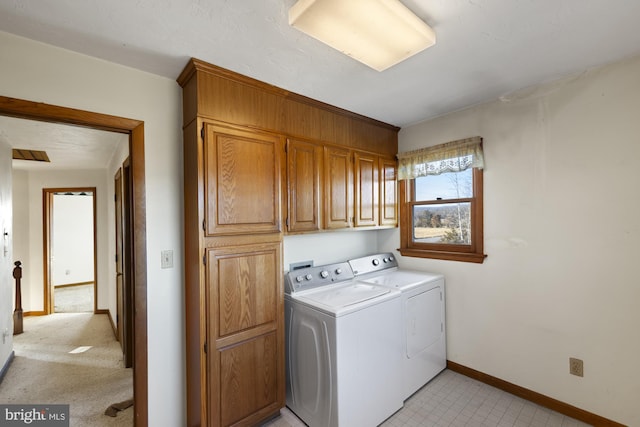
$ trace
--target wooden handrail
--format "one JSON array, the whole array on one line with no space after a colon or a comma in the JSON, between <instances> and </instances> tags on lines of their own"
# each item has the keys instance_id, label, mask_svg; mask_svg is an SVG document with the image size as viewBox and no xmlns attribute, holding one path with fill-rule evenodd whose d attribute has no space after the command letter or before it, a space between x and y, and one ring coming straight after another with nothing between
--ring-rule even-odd
<instances>
[{"instance_id":1,"label":"wooden handrail","mask_svg":"<svg viewBox=\"0 0 640 427\"><path fill-rule=\"evenodd\" d=\"M19 334L23 332L23 313L21 299L21 287L22 269L20 261L14 262L13 276L15 280L16 284L15 309L13 314L14 328L13 334L15 335Z\"/></svg>"}]
</instances>

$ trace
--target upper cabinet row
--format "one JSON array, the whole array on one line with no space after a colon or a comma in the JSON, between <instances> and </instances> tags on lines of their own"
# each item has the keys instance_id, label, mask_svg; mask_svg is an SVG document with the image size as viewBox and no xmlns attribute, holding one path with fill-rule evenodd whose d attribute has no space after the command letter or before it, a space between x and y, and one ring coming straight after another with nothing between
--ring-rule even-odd
<instances>
[{"instance_id":1,"label":"upper cabinet row","mask_svg":"<svg viewBox=\"0 0 640 427\"><path fill-rule=\"evenodd\" d=\"M394 158L346 148L326 145L293 139L287 139L287 179L288 187L287 232L302 232L360 227L397 226L396 179L396 163Z\"/></svg>"},{"instance_id":2,"label":"upper cabinet row","mask_svg":"<svg viewBox=\"0 0 640 427\"><path fill-rule=\"evenodd\" d=\"M203 122L206 219L206 235L242 234L247 232L262 233L285 231L293 233L361 227L391 227L397 225L396 162L393 157L337 146L284 137L256 130ZM286 163L283 180L281 163ZM282 206L279 200L286 202Z\"/></svg>"}]
</instances>

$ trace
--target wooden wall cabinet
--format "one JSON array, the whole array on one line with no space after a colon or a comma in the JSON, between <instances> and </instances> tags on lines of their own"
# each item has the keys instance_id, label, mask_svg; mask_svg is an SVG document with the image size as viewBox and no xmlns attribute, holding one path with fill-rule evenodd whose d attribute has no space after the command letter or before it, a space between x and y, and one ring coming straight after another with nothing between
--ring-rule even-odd
<instances>
[{"instance_id":1,"label":"wooden wall cabinet","mask_svg":"<svg viewBox=\"0 0 640 427\"><path fill-rule=\"evenodd\" d=\"M396 178L397 165L394 157L381 157L371 153L356 151L327 145L324 149L324 175L322 191L322 195L324 206L324 229L331 229L373 227L392 227L397 225L397 201Z\"/></svg>"},{"instance_id":2,"label":"wooden wall cabinet","mask_svg":"<svg viewBox=\"0 0 640 427\"><path fill-rule=\"evenodd\" d=\"M184 249L186 336L186 385L187 427L255 426L276 415L285 404L284 303L282 252L283 232L316 232L320 230L358 226L374 227L391 225L394 217L395 186L381 178L392 176L399 128L301 96L192 58L177 80L183 89L184 181ZM286 228L282 212L287 211Z\"/></svg>"},{"instance_id":3,"label":"wooden wall cabinet","mask_svg":"<svg viewBox=\"0 0 640 427\"><path fill-rule=\"evenodd\" d=\"M397 165L394 157L381 157L371 153L349 150L349 149L289 139L287 143L288 174L287 179L288 194L287 219L287 232L304 232L359 227L393 227L397 225L397 188L396 179ZM321 212L323 221L318 221Z\"/></svg>"},{"instance_id":4,"label":"wooden wall cabinet","mask_svg":"<svg viewBox=\"0 0 640 427\"><path fill-rule=\"evenodd\" d=\"M378 156L370 154L358 152L354 152L354 189L355 197L354 199L355 227L371 227L379 225L379 190L380 186L379 181L379 160Z\"/></svg>"},{"instance_id":5,"label":"wooden wall cabinet","mask_svg":"<svg viewBox=\"0 0 640 427\"><path fill-rule=\"evenodd\" d=\"M379 160L379 187L380 191L379 208L379 224L382 226L390 226L394 227L398 225L398 203L397 180L397 160L393 157L381 157Z\"/></svg>"},{"instance_id":6,"label":"wooden wall cabinet","mask_svg":"<svg viewBox=\"0 0 640 427\"><path fill-rule=\"evenodd\" d=\"M351 150L334 147L324 147L324 184L323 188L324 216L324 229L331 229L348 228L352 226L353 218L353 167Z\"/></svg>"},{"instance_id":7,"label":"wooden wall cabinet","mask_svg":"<svg viewBox=\"0 0 640 427\"><path fill-rule=\"evenodd\" d=\"M210 404L211 425L253 425L282 408L284 385L284 365L278 362L284 358L283 301L283 280L280 242L274 242L207 249L207 328L209 335L207 340L211 347L207 352L207 379L211 392Z\"/></svg>"},{"instance_id":8,"label":"wooden wall cabinet","mask_svg":"<svg viewBox=\"0 0 640 427\"><path fill-rule=\"evenodd\" d=\"M321 190L320 178L323 164L322 146L314 143L289 138L287 142L287 180L288 184L287 231L292 232L307 232L320 230Z\"/></svg>"},{"instance_id":9,"label":"wooden wall cabinet","mask_svg":"<svg viewBox=\"0 0 640 427\"><path fill-rule=\"evenodd\" d=\"M255 131L222 126L204 122L204 153L206 180L206 236L224 234L272 233L281 231L281 219L280 196L281 187L280 174L280 160L282 149L281 137Z\"/></svg>"}]
</instances>

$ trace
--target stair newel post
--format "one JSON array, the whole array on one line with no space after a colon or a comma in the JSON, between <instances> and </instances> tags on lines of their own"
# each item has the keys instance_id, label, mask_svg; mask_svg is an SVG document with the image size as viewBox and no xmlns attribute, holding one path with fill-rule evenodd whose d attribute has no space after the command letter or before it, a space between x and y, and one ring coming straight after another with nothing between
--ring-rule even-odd
<instances>
[{"instance_id":1,"label":"stair newel post","mask_svg":"<svg viewBox=\"0 0 640 427\"><path fill-rule=\"evenodd\" d=\"M15 335L19 334L23 332L23 314L21 298L21 287L22 269L20 261L14 262L13 276L15 280L16 291L15 298L15 309L13 315L14 329L13 334Z\"/></svg>"}]
</instances>

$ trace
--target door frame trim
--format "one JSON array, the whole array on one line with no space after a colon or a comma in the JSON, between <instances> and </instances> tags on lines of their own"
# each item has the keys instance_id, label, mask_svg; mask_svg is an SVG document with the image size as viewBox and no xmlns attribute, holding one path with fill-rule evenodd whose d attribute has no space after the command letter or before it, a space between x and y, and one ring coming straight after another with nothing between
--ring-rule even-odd
<instances>
[{"instance_id":1,"label":"door frame trim","mask_svg":"<svg viewBox=\"0 0 640 427\"><path fill-rule=\"evenodd\" d=\"M134 365L133 374L134 410L134 426L139 427L148 427L148 372L147 349L147 314L146 215L144 133L144 125L143 121L19 99L0 96L0 115L47 122L66 124L121 133L129 135L129 151L132 174L132 201L131 211L133 226L133 249L132 256L134 299Z\"/></svg>"}]
</instances>

